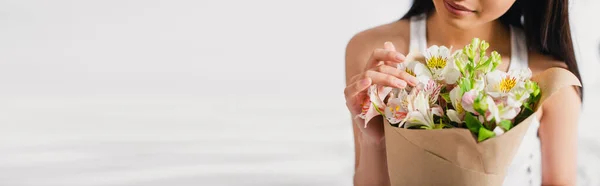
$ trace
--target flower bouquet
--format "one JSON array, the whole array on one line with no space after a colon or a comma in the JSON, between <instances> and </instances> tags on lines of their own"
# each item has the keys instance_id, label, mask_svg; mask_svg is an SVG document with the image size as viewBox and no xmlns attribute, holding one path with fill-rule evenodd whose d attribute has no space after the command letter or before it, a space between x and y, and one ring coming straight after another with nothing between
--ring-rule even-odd
<instances>
[{"instance_id":1,"label":"flower bouquet","mask_svg":"<svg viewBox=\"0 0 600 186\"><path fill-rule=\"evenodd\" d=\"M489 43L476 38L469 44L455 52L444 46L431 46L422 55L417 51L412 51L398 68L416 77L419 81L419 85L401 89L374 85L369 88L369 98L363 106L363 112L358 116L365 119L365 128L370 119L381 114L384 119L388 169L392 185L501 185L504 179L505 172L517 150L525 133L534 119L537 109L545 99L557 90L568 85L580 86L578 79L567 70L560 68L551 68L533 78L530 69L511 69L507 73L496 69L501 62L501 55L495 51L488 54Z\"/></svg>"}]
</instances>

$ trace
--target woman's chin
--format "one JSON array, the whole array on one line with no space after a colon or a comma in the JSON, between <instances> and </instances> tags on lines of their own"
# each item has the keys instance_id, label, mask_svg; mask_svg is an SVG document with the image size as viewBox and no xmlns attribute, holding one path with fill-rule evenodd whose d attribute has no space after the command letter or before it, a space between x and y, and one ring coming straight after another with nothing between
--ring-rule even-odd
<instances>
[{"instance_id":1,"label":"woman's chin","mask_svg":"<svg viewBox=\"0 0 600 186\"><path fill-rule=\"evenodd\" d=\"M476 26L478 21L475 19L471 17L458 17L450 15L447 15L450 13L446 12L437 12L441 13L440 18L449 25L456 28L461 29L468 29L472 28Z\"/></svg>"}]
</instances>

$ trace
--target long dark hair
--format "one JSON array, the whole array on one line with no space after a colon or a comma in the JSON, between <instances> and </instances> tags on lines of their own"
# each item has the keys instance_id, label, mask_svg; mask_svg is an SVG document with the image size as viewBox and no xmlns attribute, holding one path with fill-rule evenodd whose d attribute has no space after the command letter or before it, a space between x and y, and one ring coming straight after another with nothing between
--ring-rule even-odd
<instances>
[{"instance_id":1,"label":"long dark hair","mask_svg":"<svg viewBox=\"0 0 600 186\"><path fill-rule=\"evenodd\" d=\"M538 51L545 55L549 55L558 60L564 61L571 72L582 82L575 56L574 48L571 35L568 10L568 0L516 0L510 9L498 19L504 24L522 28L526 34L528 50ZM423 13L430 13L435 10L432 0L414 0L412 5L408 12L401 19L407 19L413 16L419 15ZM583 88L580 88L580 97L583 101Z\"/></svg>"}]
</instances>

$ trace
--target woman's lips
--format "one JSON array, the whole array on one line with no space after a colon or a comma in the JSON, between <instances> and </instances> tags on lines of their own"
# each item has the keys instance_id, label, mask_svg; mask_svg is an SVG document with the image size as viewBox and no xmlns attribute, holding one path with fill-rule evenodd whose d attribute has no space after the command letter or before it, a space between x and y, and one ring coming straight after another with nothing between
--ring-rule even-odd
<instances>
[{"instance_id":1,"label":"woman's lips","mask_svg":"<svg viewBox=\"0 0 600 186\"><path fill-rule=\"evenodd\" d=\"M465 7L461 5L456 4L452 2L450 2L446 0L444 0L444 4L447 10L452 13L456 15L465 15L469 14L474 13L474 11L469 9L470 8Z\"/></svg>"}]
</instances>

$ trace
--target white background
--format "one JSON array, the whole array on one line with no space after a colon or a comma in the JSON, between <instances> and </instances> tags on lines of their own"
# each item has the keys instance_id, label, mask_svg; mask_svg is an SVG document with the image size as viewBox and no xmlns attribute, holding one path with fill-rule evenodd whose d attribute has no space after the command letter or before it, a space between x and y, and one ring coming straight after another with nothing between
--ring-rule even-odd
<instances>
[{"instance_id":1,"label":"white background","mask_svg":"<svg viewBox=\"0 0 600 186\"><path fill-rule=\"evenodd\" d=\"M346 1L204 0L162 0L2 0L0 4L0 186L59 185L63 186L100 185L351 185L354 159L352 131L342 94L344 86L344 48L351 36L364 29L399 19L407 9L409 2L404 0L360 1L352 0ZM598 17L599 2L591 0L580 0L573 3L573 22L579 58L586 87L586 105L580 126L580 185L600 185L600 180L594 177L600 173L600 140L595 133L600 130L590 105L600 104L599 57L600 26L591 21Z\"/></svg>"}]
</instances>

